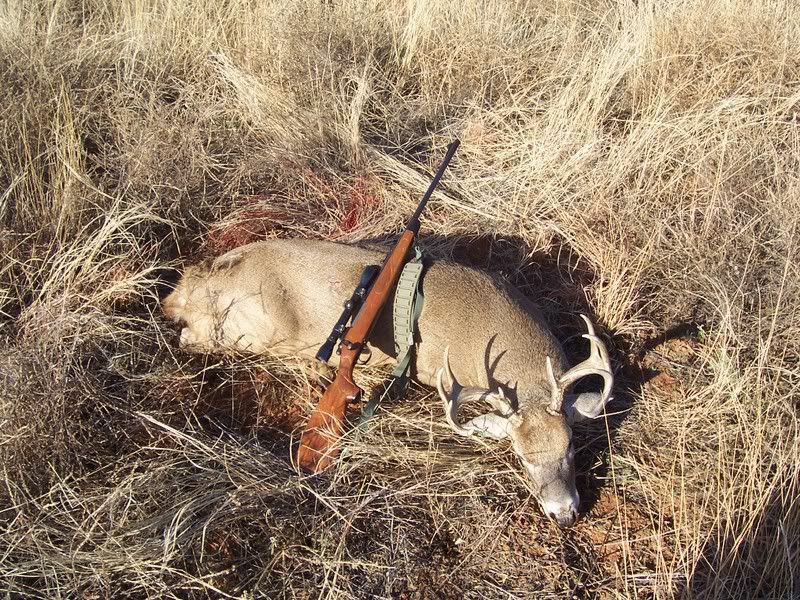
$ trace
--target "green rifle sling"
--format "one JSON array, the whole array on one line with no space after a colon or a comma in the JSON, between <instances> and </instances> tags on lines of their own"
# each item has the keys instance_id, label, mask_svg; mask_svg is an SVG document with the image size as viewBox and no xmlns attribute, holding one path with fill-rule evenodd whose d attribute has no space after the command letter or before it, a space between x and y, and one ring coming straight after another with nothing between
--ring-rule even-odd
<instances>
[{"instance_id":1,"label":"green rifle sling","mask_svg":"<svg viewBox=\"0 0 800 600\"><path fill-rule=\"evenodd\" d=\"M408 386L408 372L415 347L415 337L417 322L422 309L424 299L420 285L422 275L424 268L421 249L415 246L415 257L406 264L399 279L394 297L393 308L394 339L397 356L397 364L394 370L390 381L382 393L374 395L372 399L363 407L359 426L364 425L367 420L371 418L381 400L386 396L400 397Z\"/></svg>"}]
</instances>

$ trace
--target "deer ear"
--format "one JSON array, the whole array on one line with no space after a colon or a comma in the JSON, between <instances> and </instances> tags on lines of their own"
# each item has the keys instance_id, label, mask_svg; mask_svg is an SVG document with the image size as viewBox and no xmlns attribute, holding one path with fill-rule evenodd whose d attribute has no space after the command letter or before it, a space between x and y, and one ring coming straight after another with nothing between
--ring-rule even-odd
<instances>
[{"instance_id":1,"label":"deer ear","mask_svg":"<svg viewBox=\"0 0 800 600\"><path fill-rule=\"evenodd\" d=\"M602 413L606 403L603 398L603 394L595 392L585 392L577 395L568 395L565 399L563 408L568 420L572 423L576 423L596 418ZM608 400L612 400L609 396Z\"/></svg>"},{"instance_id":2,"label":"deer ear","mask_svg":"<svg viewBox=\"0 0 800 600\"><path fill-rule=\"evenodd\" d=\"M485 397L485 401L489 404L505 418L508 419L509 424L513 427L517 427L522 423L522 418L518 411L513 407L510 401L506 398L502 388L500 386L496 392L489 392Z\"/></svg>"}]
</instances>

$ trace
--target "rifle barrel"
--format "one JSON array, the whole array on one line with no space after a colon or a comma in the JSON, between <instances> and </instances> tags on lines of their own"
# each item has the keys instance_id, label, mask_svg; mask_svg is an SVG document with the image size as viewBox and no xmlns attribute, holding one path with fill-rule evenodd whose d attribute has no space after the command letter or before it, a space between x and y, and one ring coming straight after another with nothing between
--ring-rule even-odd
<instances>
[{"instance_id":1,"label":"rifle barrel","mask_svg":"<svg viewBox=\"0 0 800 600\"><path fill-rule=\"evenodd\" d=\"M419 218L449 163L460 144L460 139L456 139L448 145L448 150L428 189L423 196L421 201L408 223L406 228L413 230L416 234L420 228Z\"/></svg>"}]
</instances>

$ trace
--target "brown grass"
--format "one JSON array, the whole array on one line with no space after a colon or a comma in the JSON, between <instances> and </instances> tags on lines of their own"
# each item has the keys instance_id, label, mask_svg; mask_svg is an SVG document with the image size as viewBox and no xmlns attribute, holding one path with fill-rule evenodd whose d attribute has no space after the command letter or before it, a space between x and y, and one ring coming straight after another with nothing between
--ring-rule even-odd
<instances>
[{"instance_id":1,"label":"brown grass","mask_svg":"<svg viewBox=\"0 0 800 600\"><path fill-rule=\"evenodd\" d=\"M0 7L0 465L0 589L11 597L534 597L791 598L800 594L799 276L800 149L800 11L790 2L402 2L248 2L11 0ZM349 437L350 457L333 476L316 479L298 476L287 460L297 427L315 396L301 365L289 359L187 356L177 350L175 330L159 315L158 301L175 277L169 270L262 236L303 236L355 241L392 238L409 214L448 142L457 135L464 142L422 223L430 250L501 272L539 303L569 352L578 357L575 313L590 312L601 325L618 368L616 415L580 430L579 485L587 512L575 528L561 533L541 516L512 457L501 444L459 440L448 432L430 389L415 388L402 403L387 406L363 437ZM383 374L370 372L359 380L376 385Z\"/></svg>"}]
</instances>

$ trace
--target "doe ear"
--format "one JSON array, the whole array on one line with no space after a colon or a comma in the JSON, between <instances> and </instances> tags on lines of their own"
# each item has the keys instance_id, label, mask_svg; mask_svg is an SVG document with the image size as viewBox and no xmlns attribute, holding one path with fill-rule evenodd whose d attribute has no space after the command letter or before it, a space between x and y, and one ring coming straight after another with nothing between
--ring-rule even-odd
<instances>
[{"instance_id":1,"label":"doe ear","mask_svg":"<svg viewBox=\"0 0 800 600\"><path fill-rule=\"evenodd\" d=\"M607 401L611 401L611 397L604 401L603 394L595 392L586 392L575 395L567 395L564 402L563 409L566 416L570 423L577 423L588 420L597 418L602 413Z\"/></svg>"}]
</instances>

